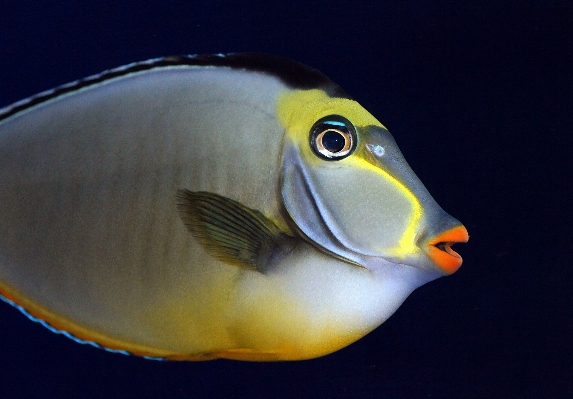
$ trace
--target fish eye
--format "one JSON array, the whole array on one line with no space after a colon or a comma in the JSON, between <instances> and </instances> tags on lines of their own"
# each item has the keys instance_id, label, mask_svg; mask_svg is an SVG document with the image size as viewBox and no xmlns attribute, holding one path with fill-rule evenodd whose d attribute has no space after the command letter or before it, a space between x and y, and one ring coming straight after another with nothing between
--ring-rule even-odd
<instances>
[{"instance_id":1,"label":"fish eye","mask_svg":"<svg viewBox=\"0 0 573 399\"><path fill-rule=\"evenodd\" d=\"M337 115L332 115L323 118L317 121L312 128L310 132L310 145L315 154L326 160L340 160L350 155L356 149L356 134L354 126L344 117Z\"/></svg>"}]
</instances>

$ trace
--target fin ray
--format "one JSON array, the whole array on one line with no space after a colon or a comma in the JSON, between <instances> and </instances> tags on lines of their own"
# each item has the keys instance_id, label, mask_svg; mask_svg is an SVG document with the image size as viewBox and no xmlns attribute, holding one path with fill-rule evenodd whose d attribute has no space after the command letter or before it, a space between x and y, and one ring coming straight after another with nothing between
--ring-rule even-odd
<instances>
[{"instance_id":1,"label":"fin ray","mask_svg":"<svg viewBox=\"0 0 573 399\"><path fill-rule=\"evenodd\" d=\"M209 192L193 192L182 188L177 194L178 201L177 205L180 216L189 231L209 254L222 261L249 269L264 272L270 260L277 254L287 252L294 245L295 239L285 233L271 220L258 211L249 208L234 200Z\"/></svg>"}]
</instances>

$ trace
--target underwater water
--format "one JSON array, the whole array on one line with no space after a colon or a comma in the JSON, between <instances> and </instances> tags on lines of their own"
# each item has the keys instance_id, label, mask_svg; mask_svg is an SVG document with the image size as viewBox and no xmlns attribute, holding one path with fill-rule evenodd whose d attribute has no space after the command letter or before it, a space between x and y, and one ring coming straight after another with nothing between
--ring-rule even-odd
<instances>
[{"instance_id":1,"label":"underwater water","mask_svg":"<svg viewBox=\"0 0 573 399\"><path fill-rule=\"evenodd\" d=\"M0 398L287 398L291 397L386 398L569 398L573 393L573 279L570 232L572 220L571 150L573 118L573 5L564 1L510 3L489 1L354 2L344 1L245 2L216 0L212 1L28 2L19 2L0 12L0 107L61 84L128 63L166 55L238 52L264 52L291 58L321 70L380 120L392 133L409 164L442 208L465 224L471 237L469 244L455 246L465 261L458 272L417 289L387 322L361 340L338 352L318 359L300 362L254 363L220 360L208 362L161 362L109 353L86 345L80 345L29 320L12 307L0 302Z\"/></svg>"}]
</instances>

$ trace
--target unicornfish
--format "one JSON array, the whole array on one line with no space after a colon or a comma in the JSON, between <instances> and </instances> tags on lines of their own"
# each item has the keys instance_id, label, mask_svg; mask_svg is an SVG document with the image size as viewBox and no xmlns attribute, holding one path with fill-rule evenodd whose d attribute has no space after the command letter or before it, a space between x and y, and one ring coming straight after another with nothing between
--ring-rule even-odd
<instances>
[{"instance_id":1,"label":"unicornfish","mask_svg":"<svg viewBox=\"0 0 573 399\"><path fill-rule=\"evenodd\" d=\"M73 339L118 352L159 359L202 360L221 358L264 361L309 359L332 353L359 339L388 319L416 287L456 271L463 261L451 245L469 240L462 224L440 208L406 162L387 128L321 72L288 59L258 53L167 57L127 65L35 95L0 110L0 296L34 320Z\"/></svg>"}]
</instances>

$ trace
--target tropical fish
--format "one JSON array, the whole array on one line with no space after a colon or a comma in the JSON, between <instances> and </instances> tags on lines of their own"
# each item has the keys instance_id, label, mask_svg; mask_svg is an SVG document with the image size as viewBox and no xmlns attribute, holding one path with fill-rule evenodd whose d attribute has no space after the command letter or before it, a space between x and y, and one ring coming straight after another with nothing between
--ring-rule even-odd
<instances>
[{"instance_id":1,"label":"tropical fish","mask_svg":"<svg viewBox=\"0 0 573 399\"><path fill-rule=\"evenodd\" d=\"M38 94L0 110L0 295L33 319L76 340L111 350L152 358L186 360L222 358L249 360L297 360L322 356L349 345L386 321L416 287L457 270L463 261L451 244L468 241L467 229L440 208L405 161L389 131L336 84L316 70L284 58L258 54L167 57L128 65Z\"/></svg>"}]
</instances>

